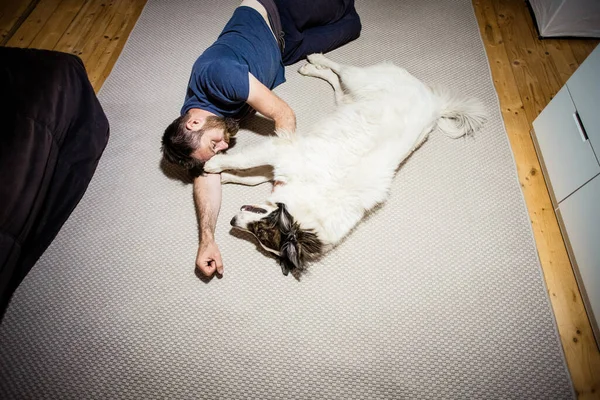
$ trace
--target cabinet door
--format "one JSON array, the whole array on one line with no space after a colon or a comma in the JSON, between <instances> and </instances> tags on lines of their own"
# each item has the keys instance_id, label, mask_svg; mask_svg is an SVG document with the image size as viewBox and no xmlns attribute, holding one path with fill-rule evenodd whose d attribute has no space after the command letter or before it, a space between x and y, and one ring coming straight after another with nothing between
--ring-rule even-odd
<instances>
[{"instance_id":1,"label":"cabinet door","mask_svg":"<svg viewBox=\"0 0 600 400\"><path fill-rule=\"evenodd\" d=\"M558 211L568 238L567 242L570 248L577 274L580 288L587 299L586 304L591 320L594 315L596 319L595 331L598 336L598 319L600 315L600 176L595 178L562 202L559 206ZM600 342L600 337L596 339Z\"/></svg>"},{"instance_id":2,"label":"cabinet door","mask_svg":"<svg viewBox=\"0 0 600 400\"><path fill-rule=\"evenodd\" d=\"M571 95L573 101L581 119L582 124L587 132L589 139L597 157L600 158L600 45L596 48L581 65L575 72L567 82L567 86Z\"/></svg>"},{"instance_id":3,"label":"cabinet door","mask_svg":"<svg viewBox=\"0 0 600 400\"><path fill-rule=\"evenodd\" d=\"M536 119L533 123L534 131L548 176L557 202L559 203L568 196L595 176L600 173L600 167L589 142L581 134L575 115L575 109L566 85L557 94Z\"/></svg>"}]
</instances>

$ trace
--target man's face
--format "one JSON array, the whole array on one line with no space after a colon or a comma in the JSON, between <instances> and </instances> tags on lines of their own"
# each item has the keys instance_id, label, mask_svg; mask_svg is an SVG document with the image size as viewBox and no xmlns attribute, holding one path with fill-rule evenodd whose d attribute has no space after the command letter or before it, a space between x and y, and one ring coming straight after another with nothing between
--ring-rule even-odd
<instances>
[{"instance_id":1,"label":"man's face","mask_svg":"<svg viewBox=\"0 0 600 400\"><path fill-rule=\"evenodd\" d=\"M212 128L206 130L200 139L200 147L191 154L193 158L203 162L207 161L220 151L226 150L229 146L225 139L225 134L223 128Z\"/></svg>"}]
</instances>

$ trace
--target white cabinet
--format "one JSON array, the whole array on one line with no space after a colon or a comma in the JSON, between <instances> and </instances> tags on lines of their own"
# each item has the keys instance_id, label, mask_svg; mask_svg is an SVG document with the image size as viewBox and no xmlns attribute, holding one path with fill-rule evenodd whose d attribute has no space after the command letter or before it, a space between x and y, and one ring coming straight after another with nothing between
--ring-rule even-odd
<instances>
[{"instance_id":1,"label":"white cabinet","mask_svg":"<svg viewBox=\"0 0 600 400\"><path fill-rule=\"evenodd\" d=\"M589 56L536 119L533 123L532 136L565 241L578 283L598 344L600 348L600 161L600 45Z\"/></svg>"},{"instance_id":2,"label":"white cabinet","mask_svg":"<svg viewBox=\"0 0 600 400\"><path fill-rule=\"evenodd\" d=\"M593 148L596 150L596 155L600 157L600 48L596 48L565 84L568 88L583 125L584 125Z\"/></svg>"},{"instance_id":3,"label":"white cabinet","mask_svg":"<svg viewBox=\"0 0 600 400\"><path fill-rule=\"evenodd\" d=\"M600 316L600 284L600 270L599 266L600 250L600 176L598 176L559 204L557 213L563 224L562 229L566 231L565 240L575 256L577 268L575 270L578 282L583 283L589 305L588 315L597 321Z\"/></svg>"},{"instance_id":4,"label":"white cabinet","mask_svg":"<svg viewBox=\"0 0 600 400\"><path fill-rule=\"evenodd\" d=\"M543 159L555 202L559 203L594 177L600 173L600 166L584 128L580 123L580 118L568 90L565 85L552 100L533 123L534 129L539 147L542 151L538 158Z\"/></svg>"}]
</instances>

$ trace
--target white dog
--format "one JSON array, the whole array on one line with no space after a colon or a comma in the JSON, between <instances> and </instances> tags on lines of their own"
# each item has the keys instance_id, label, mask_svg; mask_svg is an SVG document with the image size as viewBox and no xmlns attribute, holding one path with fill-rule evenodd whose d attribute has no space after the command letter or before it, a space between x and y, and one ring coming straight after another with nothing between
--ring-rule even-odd
<instances>
[{"instance_id":1,"label":"white dog","mask_svg":"<svg viewBox=\"0 0 600 400\"><path fill-rule=\"evenodd\" d=\"M341 241L369 210L386 199L393 178L402 161L424 142L430 132L437 128L449 137L456 138L478 130L485 120L483 106L476 99L461 100L442 91L431 89L403 69L389 63L362 68L337 64L321 54L313 54L299 71L303 75L322 78L333 86L338 106L336 112L323 120L309 132L292 135L282 132L255 147L245 148L236 154L216 155L205 164L204 171L212 173L222 172L222 182L254 185L274 180L273 191L263 205L244 205L231 222L232 226L252 233L264 248L278 256L285 275L291 270L296 277L305 268L305 262L322 254ZM272 176L253 175L247 171L242 175L234 174L236 170L250 170L262 166L272 166Z\"/></svg>"}]
</instances>

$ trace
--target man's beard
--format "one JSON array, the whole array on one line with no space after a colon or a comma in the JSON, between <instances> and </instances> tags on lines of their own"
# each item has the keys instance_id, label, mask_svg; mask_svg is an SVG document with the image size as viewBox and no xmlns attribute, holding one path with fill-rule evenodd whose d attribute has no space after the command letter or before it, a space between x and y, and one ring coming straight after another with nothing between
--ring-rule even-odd
<instances>
[{"instance_id":1,"label":"man's beard","mask_svg":"<svg viewBox=\"0 0 600 400\"><path fill-rule=\"evenodd\" d=\"M224 140L228 145L232 137L238 132L239 128L239 120L229 117L207 116L202 129L205 130L217 128L218 129L222 129L224 133Z\"/></svg>"}]
</instances>

